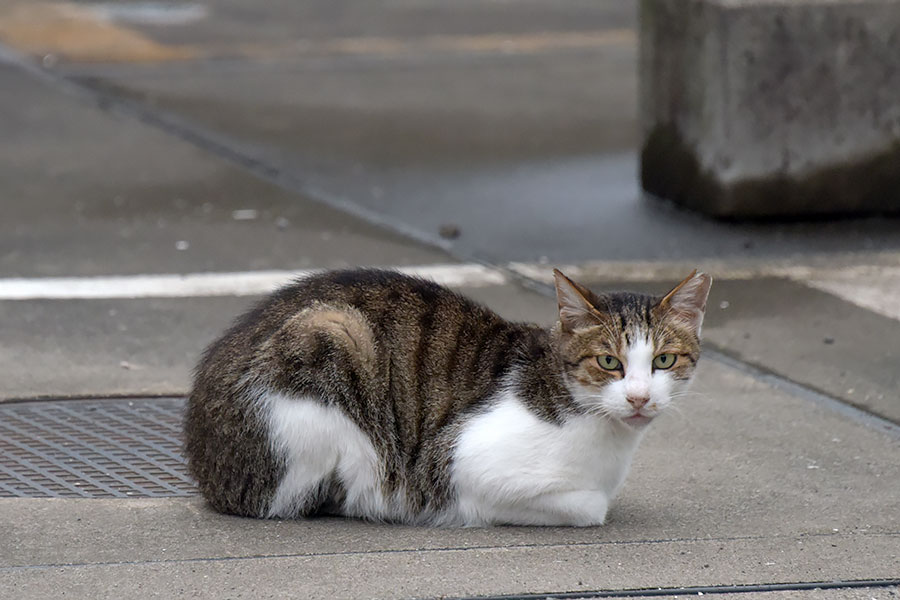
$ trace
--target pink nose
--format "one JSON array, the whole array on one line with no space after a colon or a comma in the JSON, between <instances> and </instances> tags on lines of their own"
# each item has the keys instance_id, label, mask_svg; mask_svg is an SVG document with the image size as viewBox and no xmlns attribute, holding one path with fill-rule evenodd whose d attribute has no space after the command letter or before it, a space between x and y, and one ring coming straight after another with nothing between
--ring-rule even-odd
<instances>
[{"instance_id":1,"label":"pink nose","mask_svg":"<svg viewBox=\"0 0 900 600\"><path fill-rule=\"evenodd\" d=\"M649 401L649 397L643 396L625 396L628 403L632 405L635 410L639 410Z\"/></svg>"}]
</instances>

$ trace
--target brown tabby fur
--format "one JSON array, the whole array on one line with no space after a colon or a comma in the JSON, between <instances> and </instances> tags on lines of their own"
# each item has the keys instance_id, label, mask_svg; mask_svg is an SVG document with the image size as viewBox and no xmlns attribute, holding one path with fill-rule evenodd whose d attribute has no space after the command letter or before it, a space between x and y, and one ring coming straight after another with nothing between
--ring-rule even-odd
<instances>
[{"instance_id":1,"label":"brown tabby fur","mask_svg":"<svg viewBox=\"0 0 900 600\"><path fill-rule=\"evenodd\" d=\"M661 298L623 292L599 295L577 286L596 310L575 326L561 322L549 331L534 325L508 322L484 307L435 283L386 271L354 270L322 273L281 289L242 317L208 349L197 368L185 418L186 452L189 468L202 493L217 511L241 515L263 516L285 469L284 461L271 451L264 424L254 407L249 391L254 383L264 382L272 389L298 396L319 398L325 404L338 407L370 438L385 466L387 493L405 489L412 510L439 510L451 500L448 463L457 433L467 417L484 408L514 365L518 372L517 392L532 412L549 422L561 423L565 416L579 411L564 383L564 375L594 386L620 374L598 368L595 356L618 353L639 329L650 331L662 351L678 353L677 377L689 377L700 353L698 336L673 316ZM305 515L336 510L342 499L341 485L332 478L299 513Z\"/></svg>"}]
</instances>

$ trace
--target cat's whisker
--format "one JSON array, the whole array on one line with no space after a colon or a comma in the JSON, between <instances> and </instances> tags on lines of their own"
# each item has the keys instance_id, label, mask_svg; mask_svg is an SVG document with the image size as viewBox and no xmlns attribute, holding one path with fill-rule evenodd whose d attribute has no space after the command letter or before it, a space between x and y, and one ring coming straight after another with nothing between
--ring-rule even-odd
<instances>
[{"instance_id":1,"label":"cat's whisker","mask_svg":"<svg viewBox=\"0 0 900 600\"><path fill-rule=\"evenodd\" d=\"M687 398L692 400L695 399L705 399L711 397L707 394L687 392L681 392L670 395L670 400L682 399Z\"/></svg>"},{"instance_id":2,"label":"cat's whisker","mask_svg":"<svg viewBox=\"0 0 900 600\"><path fill-rule=\"evenodd\" d=\"M667 407L666 412L672 414L676 417L680 418L684 418L685 414L684 410L682 406L678 404L671 404Z\"/></svg>"},{"instance_id":3,"label":"cat's whisker","mask_svg":"<svg viewBox=\"0 0 900 600\"><path fill-rule=\"evenodd\" d=\"M587 415L598 416L606 420L612 420L613 416L609 413L607 409L601 405L596 405L587 411Z\"/></svg>"}]
</instances>

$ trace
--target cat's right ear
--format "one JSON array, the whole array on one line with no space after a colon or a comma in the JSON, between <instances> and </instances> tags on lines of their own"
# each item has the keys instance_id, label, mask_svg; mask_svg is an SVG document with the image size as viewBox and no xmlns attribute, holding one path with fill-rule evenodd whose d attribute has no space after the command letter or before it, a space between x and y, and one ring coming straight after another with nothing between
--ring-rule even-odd
<instances>
[{"instance_id":1,"label":"cat's right ear","mask_svg":"<svg viewBox=\"0 0 900 600\"><path fill-rule=\"evenodd\" d=\"M578 328L588 327L597 324L596 310L588 299L591 294L589 290L571 280L558 270L553 270L559 310L559 319L564 331L571 332Z\"/></svg>"},{"instance_id":2,"label":"cat's right ear","mask_svg":"<svg viewBox=\"0 0 900 600\"><path fill-rule=\"evenodd\" d=\"M658 305L665 313L674 317L689 325L699 337L705 312L712 279L709 275L694 270L691 274L661 299Z\"/></svg>"}]
</instances>

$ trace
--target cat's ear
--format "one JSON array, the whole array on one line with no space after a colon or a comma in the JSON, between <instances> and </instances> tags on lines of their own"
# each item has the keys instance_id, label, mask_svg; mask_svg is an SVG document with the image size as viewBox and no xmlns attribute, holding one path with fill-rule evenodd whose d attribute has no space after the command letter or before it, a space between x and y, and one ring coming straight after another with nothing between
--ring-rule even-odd
<instances>
[{"instance_id":1,"label":"cat's ear","mask_svg":"<svg viewBox=\"0 0 900 600\"><path fill-rule=\"evenodd\" d=\"M559 319L564 331L571 332L578 328L588 327L597 324L596 310L588 299L591 295L590 291L570 279L558 270L553 270L559 310Z\"/></svg>"},{"instance_id":2,"label":"cat's ear","mask_svg":"<svg viewBox=\"0 0 900 600\"><path fill-rule=\"evenodd\" d=\"M690 275L663 297L657 306L668 316L681 320L693 328L699 336L706 308L707 300L712 280L710 276L704 273L698 273L695 269Z\"/></svg>"}]
</instances>

